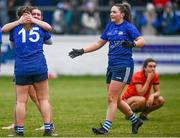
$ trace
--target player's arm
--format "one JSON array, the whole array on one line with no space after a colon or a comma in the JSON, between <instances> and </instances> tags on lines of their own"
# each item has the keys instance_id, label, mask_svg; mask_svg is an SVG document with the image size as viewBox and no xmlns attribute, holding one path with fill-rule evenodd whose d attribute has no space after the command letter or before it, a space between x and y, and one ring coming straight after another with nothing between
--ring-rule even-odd
<instances>
[{"instance_id":1,"label":"player's arm","mask_svg":"<svg viewBox=\"0 0 180 138\"><path fill-rule=\"evenodd\" d=\"M107 41L101 39L100 38L97 42L93 43L90 45L84 48L80 49L71 49L73 50L69 52L69 56L72 58L74 58L81 55L85 53L87 53L95 51L99 49L106 44Z\"/></svg>"},{"instance_id":2,"label":"player's arm","mask_svg":"<svg viewBox=\"0 0 180 138\"><path fill-rule=\"evenodd\" d=\"M142 96L147 92L149 85L150 82L146 81L146 83L144 85L140 84L135 84L136 90L139 96Z\"/></svg>"},{"instance_id":3,"label":"player's arm","mask_svg":"<svg viewBox=\"0 0 180 138\"><path fill-rule=\"evenodd\" d=\"M160 93L160 89L159 84L155 84L153 85L154 93L150 95L146 103L146 105L147 107L151 107L154 101L154 99L158 97Z\"/></svg>"},{"instance_id":4,"label":"player's arm","mask_svg":"<svg viewBox=\"0 0 180 138\"><path fill-rule=\"evenodd\" d=\"M9 32L14 28L20 24L22 23L18 20L10 23L5 24L2 28L2 32L7 33Z\"/></svg>"},{"instance_id":5,"label":"player's arm","mask_svg":"<svg viewBox=\"0 0 180 138\"><path fill-rule=\"evenodd\" d=\"M30 18L32 23L36 24L46 31L49 31L47 32L52 31L52 29L51 25L50 25L47 23L38 19L32 17L32 15L29 15Z\"/></svg>"},{"instance_id":6,"label":"player's arm","mask_svg":"<svg viewBox=\"0 0 180 138\"><path fill-rule=\"evenodd\" d=\"M155 84L153 85L154 93L155 94L153 94L156 99L159 95L160 97L160 88L159 84Z\"/></svg>"},{"instance_id":7,"label":"player's arm","mask_svg":"<svg viewBox=\"0 0 180 138\"><path fill-rule=\"evenodd\" d=\"M141 36L137 38L136 38L134 42L136 47L143 47L145 45L145 41L143 37Z\"/></svg>"},{"instance_id":8,"label":"player's arm","mask_svg":"<svg viewBox=\"0 0 180 138\"><path fill-rule=\"evenodd\" d=\"M147 92L149 86L152 79L153 79L154 74L152 71L150 74L149 72L146 80L146 81L144 85L140 84L135 84L136 89L138 93L138 95L142 96L143 95Z\"/></svg>"},{"instance_id":9,"label":"player's arm","mask_svg":"<svg viewBox=\"0 0 180 138\"><path fill-rule=\"evenodd\" d=\"M2 32L7 33L11 31L12 29L21 24L28 22L28 18L24 16L21 16L19 19L13 22L5 24L2 28Z\"/></svg>"},{"instance_id":10,"label":"player's arm","mask_svg":"<svg viewBox=\"0 0 180 138\"><path fill-rule=\"evenodd\" d=\"M128 41L123 41L122 43L122 47L127 48L139 47L143 47L145 45L145 41L143 37L141 36L137 38L136 37L135 41L132 42Z\"/></svg>"}]
</instances>

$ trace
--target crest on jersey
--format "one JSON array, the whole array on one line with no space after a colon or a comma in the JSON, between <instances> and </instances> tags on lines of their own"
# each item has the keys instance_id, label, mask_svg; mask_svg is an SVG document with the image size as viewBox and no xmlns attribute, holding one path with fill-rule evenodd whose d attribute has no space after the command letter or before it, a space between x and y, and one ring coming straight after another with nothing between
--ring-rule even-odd
<instances>
[{"instance_id":1,"label":"crest on jersey","mask_svg":"<svg viewBox=\"0 0 180 138\"><path fill-rule=\"evenodd\" d=\"M124 32L120 31L119 30L118 35L123 35L123 33Z\"/></svg>"}]
</instances>

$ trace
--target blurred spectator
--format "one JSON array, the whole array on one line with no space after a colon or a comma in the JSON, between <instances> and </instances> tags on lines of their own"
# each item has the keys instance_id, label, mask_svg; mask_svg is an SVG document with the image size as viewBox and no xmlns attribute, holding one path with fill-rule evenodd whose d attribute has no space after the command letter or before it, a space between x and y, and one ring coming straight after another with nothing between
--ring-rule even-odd
<instances>
[{"instance_id":1,"label":"blurred spectator","mask_svg":"<svg viewBox=\"0 0 180 138\"><path fill-rule=\"evenodd\" d=\"M17 9L14 9L20 6L27 5L31 4L30 3L30 0L7 0L8 11L9 21L10 22L12 22L16 20L16 14L15 10Z\"/></svg>"},{"instance_id":2,"label":"blurred spectator","mask_svg":"<svg viewBox=\"0 0 180 138\"><path fill-rule=\"evenodd\" d=\"M142 9L142 7L145 7L148 1L149 0L126 0L127 2L131 4L132 8L132 21L141 33L142 31L142 27L145 26L146 22L144 13Z\"/></svg>"},{"instance_id":3,"label":"blurred spectator","mask_svg":"<svg viewBox=\"0 0 180 138\"><path fill-rule=\"evenodd\" d=\"M0 26L2 26L7 23L8 23L8 19L9 21L8 17L7 4L6 0L0 0Z\"/></svg>"},{"instance_id":4,"label":"blurred spectator","mask_svg":"<svg viewBox=\"0 0 180 138\"><path fill-rule=\"evenodd\" d=\"M64 8L64 4L60 2L57 4L57 7L53 14L53 20L52 25L54 33L60 34L64 34L65 32L65 27L64 14L63 10Z\"/></svg>"},{"instance_id":5,"label":"blurred spectator","mask_svg":"<svg viewBox=\"0 0 180 138\"><path fill-rule=\"evenodd\" d=\"M180 17L180 0L172 0L172 4L175 11L176 15Z\"/></svg>"},{"instance_id":6,"label":"blurred spectator","mask_svg":"<svg viewBox=\"0 0 180 138\"><path fill-rule=\"evenodd\" d=\"M54 12L53 17L53 23L52 25L55 33L62 34L69 32L70 32L70 27L72 24L72 15L73 15L72 11L72 7L70 3L71 2L66 2L64 3L60 2L57 4L57 8Z\"/></svg>"},{"instance_id":7,"label":"blurred spectator","mask_svg":"<svg viewBox=\"0 0 180 138\"><path fill-rule=\"evenodd\" d=\"M77 0L70 0L72 7L72 21L71 26L68 26L70 30L69 34L79 34L80 30L80 17L81 19L80 15L80 11L78 10L78 6L80 9L81 4L80 6Z\"/></svg>"},{"instance_id":8,"label":"blurred spectator","mask_svg":"<svg viewBox=\"0 0 180 138\"><path fill-rule=\"evenodd\" d=\"M180 27L180 16L179 18L173 10L172 4L170 2L168 3L167 3L165 8L162 14L163 15L158 15L156 19L153 24L156 29L157 27L157 29L159 32L159 34L166 35L177 35L179 33Z\"/></svg>"},{"instance_id":9,"label":"blurred spectator","mask_svg":"<svg viewBox=\"0 0 180 138\"><path fill-rule=\"evenodd\" d=\"M104 7L106 7L104 9L99 12L101 21L101 28L105 28L105 27L109 21L110 20L109 15L110 14L109 11L110 7L114 4L112 0L98 0L98 5ZM108 8L107 10L103 10L106 8L109 7Z\"/></svg>"},{"instance_id":10,"label":"blurred spectator","mask_svg":"<svg viewBox=\"0 0 180 138\"><path fill-rule=\"evenodd\" d=\"M81 22L83 29L82 27L81 33L84 34L98 34L100 31L101 25L99 13L96 10L96 6L95 2L91 1L88 1L85 6L85 11L82 15Z\"/></svg>"},{"instance_id":11,"label":"blurred spectator","mask_svg":"<svg viewBox=\"0 0 180 138\"><path fill-rule=\"evenodd\" d=\"M160 5L164 8L166 5L170 0L152 0L154 5L155 5L155 7L159 5Z\"/></svg>"},{"instance_id":12,"label":"blurred spectator","mask_svg":"<svg viewBox=\"0 0 180 138\"><path fill-rule=\"evenodd\" d=\"M155 21L156 16L155 7L152 3L148 3L146 7L145 18L146 23L145 26L142 27L142 34L145 35L153 35L157 34L157 32L155 28L153 26L153 24L152 26L154 19Z\"/></svg>"},{"instance_id":13,"label":"blurred spectator","mask_svg":"<svg viewBox=\"0 0 180 138\"><path fill-rule=\"evenodd\" d=\"M178 8L180 8L180 0L171 0L173 7Z\"/></svg>"}]
</instances>

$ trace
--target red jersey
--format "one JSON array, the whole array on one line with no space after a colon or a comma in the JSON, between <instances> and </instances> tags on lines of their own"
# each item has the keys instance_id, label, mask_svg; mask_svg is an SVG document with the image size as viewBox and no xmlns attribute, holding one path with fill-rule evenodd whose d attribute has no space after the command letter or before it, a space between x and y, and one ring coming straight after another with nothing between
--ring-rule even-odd
<instances>
[{"instance_id":1,"label":"red jersey","mask_svg":"<svg viewBox=\"0 0 180 138\"><path fill-rule=\"evenodd\" d=\"M146 81L147 77L145 77L145 75L143 71L138 71L140 72L136 72L133 76L129 85L125 91L122 97L123 100L133 96L138 96L138 92L136 90L135 84L140 84L144 85ZM151 92L152 85L157 84L159 84L158 74L156 72L154 76L154 77L151 81L147 91L143 96L144 97L147 99L150 95L150 90Z\"/></svg>"}]
</instances>

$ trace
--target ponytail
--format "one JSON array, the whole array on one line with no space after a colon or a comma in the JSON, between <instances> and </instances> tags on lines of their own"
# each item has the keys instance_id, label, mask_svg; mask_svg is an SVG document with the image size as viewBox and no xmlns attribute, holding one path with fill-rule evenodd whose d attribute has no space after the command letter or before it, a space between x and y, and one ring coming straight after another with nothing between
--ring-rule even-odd
<instances>
[{"instance_id":1,"label":"ponytail","mask_svg":"<svg viewBox=\"0 0 180 138\"><path fill-rule=\"evenodd\" d=\"M116 4L113 6L117 6L122 13L124 13L124 19L128 21L129 22L131 22L132 21L131 8L130 4L126 2L121 3L123 4Z\"/></svg>"},{"instance_id":2,"label":"ponytail","mask_svg":"<svg viewBox=\"0 0 180 138\"><path fill-rule=\"evenodd\" d=\"M130 4L126 2L122 3L123 7L124 5L125 10L125 14L124 19L128 21L129 22L131 22L132 21L131 8Z\"/></svg>"}]
</instances>

